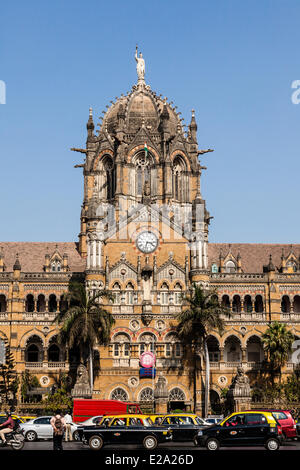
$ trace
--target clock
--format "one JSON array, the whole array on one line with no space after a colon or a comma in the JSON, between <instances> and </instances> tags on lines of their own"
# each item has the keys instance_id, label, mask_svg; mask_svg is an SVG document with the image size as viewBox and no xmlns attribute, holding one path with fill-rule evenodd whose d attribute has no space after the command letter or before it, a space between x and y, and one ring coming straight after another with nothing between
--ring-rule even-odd
<instances>
[{"instance_id":1,"label":"clock","mask_svg":"<svg viewBox=\"0 0 300 470\"><path fill-rule=\"evenodd\" d=\"M136 241L136 245L138 249L144 253L149 253L154 252L158 245L158 239L156 235L152 232L148 231L143 231L145 232L140 233L137 238Z\"/></svg>"}]
</instances>

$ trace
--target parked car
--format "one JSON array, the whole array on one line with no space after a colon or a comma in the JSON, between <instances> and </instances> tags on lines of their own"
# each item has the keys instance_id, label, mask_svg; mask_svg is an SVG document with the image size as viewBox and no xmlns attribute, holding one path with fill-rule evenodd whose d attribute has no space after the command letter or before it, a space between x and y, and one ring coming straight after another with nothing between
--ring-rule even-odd
<instances>
[{"instance_id":1,"label":"parked car","mask_svg":"<svg viewBox=\"0 0 300 470\"><path fill-rule=\"evenodd\" d=\"M268 411L272 413L281 426L284 438L289 438L293 439L297 438L297 434L296 423L290 411L289 410L273 409L265 409L261 410L257 409L257 410L253 409L252 411Z\"/></svg>"},{"instance_id":2,"label":"parked car","mask_svg":"<svg viewBox=\"0 0 300 470\"><path fill-rule=\"evenodd\" d=\"M199 431L195 440L198 445L206 448L211 451L219 449L220 447L227 446L239 447L244 446L264 446L269 450L277 450L284 440L281 427L276 419L271 412L261 411L245 411L243 412L237 412L232 414L220 423L203 429Z\"/></svg>"},{"instance_id":3,"label":"parked car","mask_svg":"<svg viewBox=\"0 0 300 470\"><path fill-rule=\"evenodd\" d=\"M99 425L103 419L103 415L97 415L99 416L94 416L80 423L80 426Z\"/></svg>"},{"instance_id":4,"label":"parked car","mask_svg":"<svg viewBox=\"0 0 300 470\"><path fill-rule=\"evenodd\" d=\"M174 442L187 441L194 441L197 435L199 430L211 426L202 419L195 414L189 413L173 413L171 414L165 415L160 425L160 426L172 429L172 439Z\"/></svg>"},{"instance_id":5,"label":"parked car","mask_svg":"<svg viewBox=\"0 0 300 470\"><path fill-rule=\"evenodd\" d=\"M208 416L205 420L206 423L211 424L218 424L223 421L224 417L223 416L221 417L217 416L219 417L213 416Z\"/></svg>"},{"instance_id":6,"label":"parked car","mask_svg":"<svg viewBox=\"0 0 300 470\"><path fill-rule=\"evenodd\" d=\"M53 435L53 429L50 423L52 416L42 416L29 421L25 423L20 424L21 429L23 429L25 438L26 440L31 442L35 441L39 439L52 439ZM74 440L79 440L77 429L77 425L71 422L71 430L72 436Z\"/></svg>"},{"instance_id":7,"label":"parked car","mask_svg":"<svg viewBox=\"0 0 300 470\"><path fill-rule=\"evenodd\" d=\"M296 427L297 437L299 441L300 439L300 418L297 418L296 423Z\"/></svg>"},{"instance_id":8,"label":"parked car","mask_svg":"<svg viewBox=\"0 0 300 470\"><path fill-rule=\"evenodd\" d=\"M142 444L145 449L152 450L156 448L158 444L172 439L172 431L163 427L154 425L148 415L136 414L127 414L125 415L118 415L104 417L102 425L96 426L79 426L78 432L84 445L89 445L90 449L95 450L100 450L104 445L109 444L119 445L120 444Z\"/></svg>"},{"instance_id":9,"label":"parked car","mask_svg":"<svg viewBox=\"0 0 300 470\"><path fill-rule=\"evenodd\" d=\"M20 416L20 417L24 423L25 422L30 421L38 417L36 416L29 416L27 415L23 416L24 415Z\"/></svg>"}]
</instances>

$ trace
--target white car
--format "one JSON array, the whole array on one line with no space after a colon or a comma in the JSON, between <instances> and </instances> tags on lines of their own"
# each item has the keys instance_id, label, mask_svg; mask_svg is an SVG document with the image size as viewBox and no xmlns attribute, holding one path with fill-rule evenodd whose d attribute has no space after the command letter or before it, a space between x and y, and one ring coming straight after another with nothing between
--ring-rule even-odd
<instances>
[{"instance_id":1,"label":"white car","mask_svg":"<svg viewBox=\"0 0 300 470\"><path fill-rule=\"evenodd\" d=\"M78 426L90 426L97 425L99 420L100 423L101 419L102 421L103 415L97 415L99 416L94 416L82 422L78 423Z\"/></svg>"},{"instance_id":2,"label":"white car","mask_svg":"<svg viewBox=\"0 0 300 470\"><path fill-rule=\"evenodd\" d=\"M31 442L35 441L39 439L53 439L53 429L50 423L52 416L42 416L20 424L21 429L23 429L25 438L26 440ZM77 426L75 423L71 423L71 431L73 439L77 441L79 438L77 430Z\"/></svg>"}]
</instances>

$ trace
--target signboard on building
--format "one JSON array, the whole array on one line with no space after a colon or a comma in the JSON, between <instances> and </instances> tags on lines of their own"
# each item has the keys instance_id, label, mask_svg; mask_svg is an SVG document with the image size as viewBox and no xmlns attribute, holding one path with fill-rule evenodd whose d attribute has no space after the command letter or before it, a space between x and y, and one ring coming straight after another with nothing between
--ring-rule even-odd
<instances>
[{"instance_id":1,"label":"signboard on building","mask_svg":"<svg viewBox=\"0 0 300 470\"><path fill-rule=\"evenodd\" d=\"M144 368L150 368L154 367L156 359L155 354L149 351L145 352L140 355L140 365Z\"/></svg>"}]
</instances>

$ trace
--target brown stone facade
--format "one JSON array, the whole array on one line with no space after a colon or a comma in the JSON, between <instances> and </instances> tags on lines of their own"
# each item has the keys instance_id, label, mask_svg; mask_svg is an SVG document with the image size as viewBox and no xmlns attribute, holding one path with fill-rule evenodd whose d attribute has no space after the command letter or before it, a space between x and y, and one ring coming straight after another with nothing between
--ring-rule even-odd
<instances>
[{"instance_id":1,"label":"brown stone facade","mask_svg":"<svg viewBox=\"0 0 300 470\"><path fill-rule=\"evenodd\" d=\"M76 364L76 357L56 342L58 329L52 322L71 279L82 281L90 292L105 288L114 293L115 301L105 306L116 319L109 348L95 347L95 353L99 366L94 378L93 397L101 399L117 398L149 403L159 377L164 378L167 397L161 407L192 409L193 393L188 370L181 370L182 347L176 335L176 315L181 311L181 296L195 282L216 287L221 301L233 311L222 337L216 332L212 332L209 344L211 367L211 397L213 405L217 403L223 388L228 388L240 363L254 385L264 357L260 338L270 321L277 320L286 323L297 338L300 334L300 245L212 244L208 242L209 213L202 197L200 180L202 169L198 156L207 151L199 150L196 136L197 126L193 112L188 132L184 131L180 117L174 106L151 90L142 80L127 95L117 99L108 109L96 134L91 110L87 126L88 135L85 149L73 149L84 155L84 162L76 166L83 167L84 195L81 213L81 225L78 243L0 243L0 334L9 338L19 373L27 369L39 378L42 387L48 387L60 370L67 372ZM156 352L156 377L142 377L139 356L146 351ZM197 409L202 410L205 370L203 366L197 385ZM294 365L291 360L286 366L284 373L292 373Z\"/></svg>"}]
</instances>

